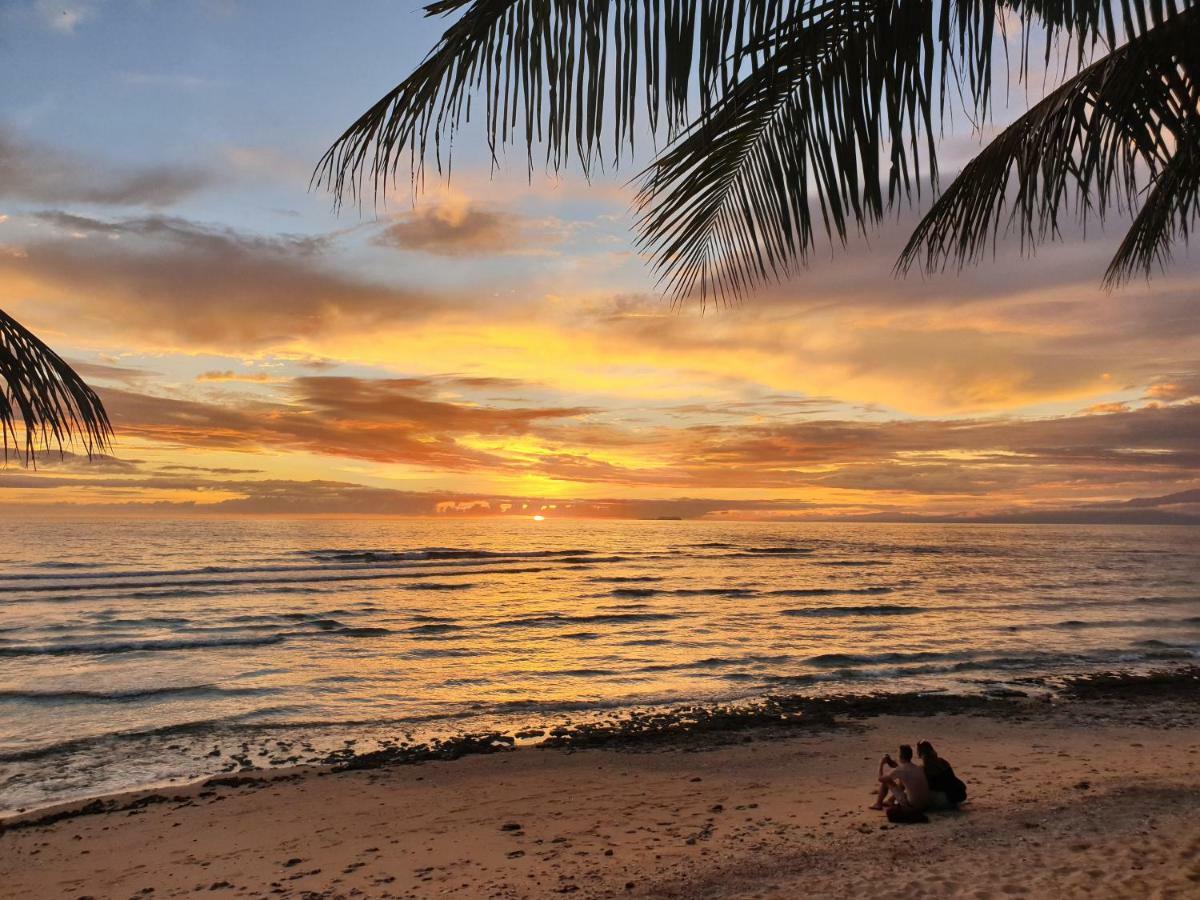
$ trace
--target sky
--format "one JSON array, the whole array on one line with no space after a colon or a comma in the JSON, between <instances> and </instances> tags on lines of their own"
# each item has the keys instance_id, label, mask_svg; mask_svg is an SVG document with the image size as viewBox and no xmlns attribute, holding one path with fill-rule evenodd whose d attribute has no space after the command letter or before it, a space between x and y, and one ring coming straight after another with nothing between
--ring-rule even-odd
<instances>
[{"instance_id":1,"label":"sky","mask_svg":"<svg viewBox=\"0 0 1200 900\"><path fill-rule=\"evenodd\" d=\"M887 520L1200 522L1200 268L1182 247L1168 272L1108 293L1100 279L1121 235L1120 222L1068 231L1061 242L1023 256L1015 241L1000 241L996 256L960 274L892 276L892 264L919 211L905 209L868 236L818 254L806 271L728 308L675 305L659 294L633 241L630 178L647 156L586 181L576 169L527 175L524 147L507 151L493 172L480 135L459 135L450 183L432 173L419 195L402 182L380 207L334 209L330 194L308 187L315 162L341 131L418 63L446 25L394 0L341 4L303 0L0 0L0 51L7 68L0 94L0 304L69 360L100 391L117 431L111 454L53 453L0 470L0 501L11 513L57 515L515 515ZM967 160L980 136L949 127L942 168Z\"/></svg>"}]
</instances>

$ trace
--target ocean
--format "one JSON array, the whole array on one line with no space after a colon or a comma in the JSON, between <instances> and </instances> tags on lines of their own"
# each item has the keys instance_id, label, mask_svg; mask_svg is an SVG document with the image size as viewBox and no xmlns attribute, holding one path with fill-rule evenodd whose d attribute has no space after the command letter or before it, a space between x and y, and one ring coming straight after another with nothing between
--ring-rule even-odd
<instances>
[{"instance_id":1,"label":"ocean","mask_svg":"<svg viewBox=\"0 0 1200 900\"><path fill-rule=\"evenodd\" d=\"M484 729L515 729L615 716L636 709L750 700L770 695L1012 689L1042 676L1193 664L1200 655L1200 529L1181 527L1100 527L748 523L552 520L159 520L32 521L10 529L0 555L0 813L246 768L295 764L347 746L364 750L398 738L414 741Z\"/></svg>"}]
</instances>

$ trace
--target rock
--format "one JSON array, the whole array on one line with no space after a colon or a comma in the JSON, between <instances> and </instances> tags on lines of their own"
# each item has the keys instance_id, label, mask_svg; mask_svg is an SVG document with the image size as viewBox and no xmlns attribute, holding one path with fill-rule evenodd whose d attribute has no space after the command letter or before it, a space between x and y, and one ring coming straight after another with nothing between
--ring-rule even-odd
<instances>
[{"instance_id":1,"label":"rock","mask_svg":"<svg viewBox=\"0 0 1200 900\"><path fill-rule=\"evenodd\" d=\"M506 832L511 832L520 831L523 827L518 823L510 822L502 825L500 830Z\"/></svg>"},{"instance_id":2,"label":"rock","mask_svg":"<svg viewBox=\"0 0 1200 900\"><path fill-rule=\"evenodd\" d=\"M710 808L710 812L717 813L723 812L724 808L722 804L716 804Z\"/></svg>"}]
</instances>

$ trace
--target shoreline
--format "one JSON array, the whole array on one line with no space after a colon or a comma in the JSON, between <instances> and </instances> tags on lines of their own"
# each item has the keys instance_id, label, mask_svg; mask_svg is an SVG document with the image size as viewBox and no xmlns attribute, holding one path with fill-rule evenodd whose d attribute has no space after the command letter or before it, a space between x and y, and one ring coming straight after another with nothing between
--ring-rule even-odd
<instances>
[{"instance_id":1,"label":"shoreline","mask_svg":"<svg viewBox=\"0 0 1200 900\"><path fill-rule=\"evenodd\" d=\"M0 836L0 876L14 897L81 897L182 896L201 891L217 896L348 897L668 897L689 898L829 896L1045 896L1184 896L1200 882L1200 826L1193 815L1200 793L1192 775L1200 758L1199 674L1192 681L1093 677L1063 702L1011 697L966 708L902 712L864 709L803 728L780 725L713 734L674 733L671 739L589 747L535 747L409 764L284 770L212 779L173 790L135 791L5 820ZM931 814L928 826L892 826L866 807L879 753L919 738L931 738L969 784L969 802L958 812ZM880 853L900 861L911 851L936 866L880 865Z\"/></svg>"},{"instance_id":2,"label":"shoreline","mask_svg":"<svg viewBox=\"0 0 1200 900\"><path fill-rule=\"evenodd\" d=\"M255 784L292 779L309 772L340 772L458 760L465 757L523 750L612 750L708 749L739 741L747 733L766 732L776 736L844 727L846 723L887 715L902 717L975 714L996 717L1022 715L1044 704L1075 704L1088 699L1104 701L1194 697L1200 705L1200 665L1144 671L1114 670L1073 675L1035 676L1013 680L1024 688L992 688L973 693L921 691L768 696L760 700L714 704L681 704L669 707L625 710L613 717L576 723L569 719L554 724L478 732L461 732L423 742L384 741L377 750L357 751L350 740L340 749L288 766L259 766L250 761L247 749L228 755L239 765L228 764L223 772L185 780L138 786L0 814L0 835L46 817L73 818L89 808L96 812L122 811L137 807L121 806L122 797L134 802L167 802L168 797L212 786Z\"/></svg>"}]
</instances>

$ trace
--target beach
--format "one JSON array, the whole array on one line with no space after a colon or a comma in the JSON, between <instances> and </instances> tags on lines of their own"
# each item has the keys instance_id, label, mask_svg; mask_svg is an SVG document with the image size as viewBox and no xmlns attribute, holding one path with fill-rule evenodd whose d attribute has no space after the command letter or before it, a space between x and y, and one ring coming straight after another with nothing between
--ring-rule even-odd
<instances>
[{"instance_id":1,"label":"beach","mask_svg":"<svg viewBox=\"0 0 1200 900\"><path fill-rule=\"evenodd\" d=\"M809 723L691 732L686 728L640 740L614 740L592 749L535 746L416 765L359 757L361 768L309 767L214 779L187 787L130 793L7 818L0 839L0 875L8 897L116 898L189 895L257 897L695 897L1186 897L1200 891L1200 790L1194 775L1200 760L1200 707L1194 673L1190 678L1089 680L1068 694L964 702L961 707L896 703L900 716L851 703ZM969 785L970 799L959 811L932 813L928 825L891 825L868 805L879 756L918 739L931 740Z\"/></svg>"}]
</instances>

